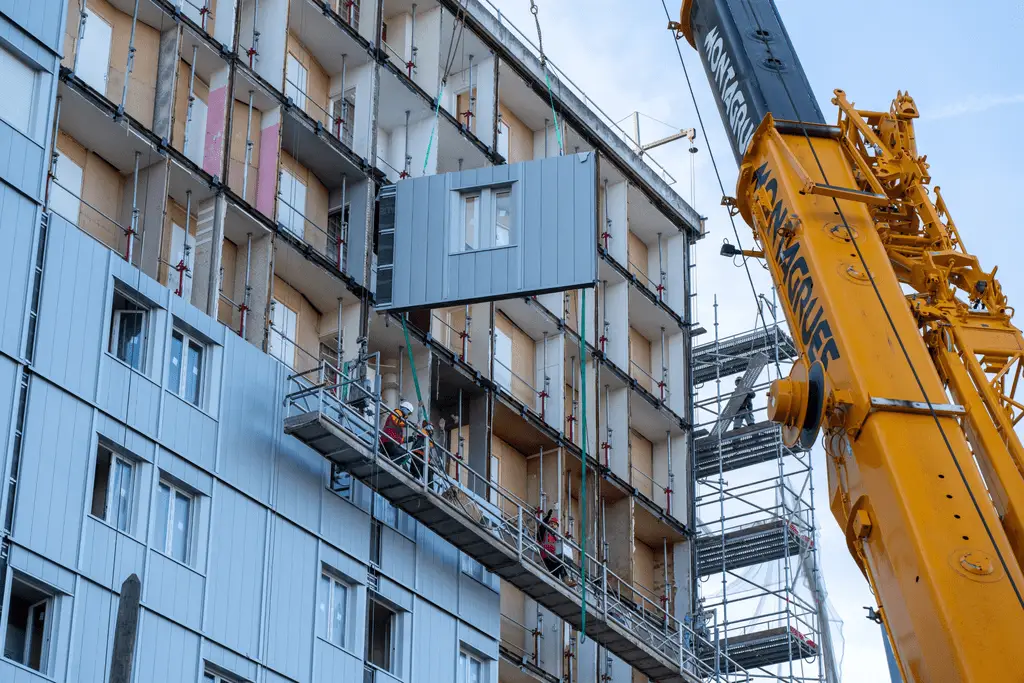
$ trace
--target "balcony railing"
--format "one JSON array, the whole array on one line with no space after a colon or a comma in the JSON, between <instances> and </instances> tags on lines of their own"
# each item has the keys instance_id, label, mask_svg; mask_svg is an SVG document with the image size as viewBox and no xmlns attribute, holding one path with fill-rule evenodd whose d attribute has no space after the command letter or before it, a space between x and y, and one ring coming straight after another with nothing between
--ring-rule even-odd
<instances>
[{"instance_id":1,"label":"balcony railing","mask_svg":"<svg viewBox=\"0 0 1024 683\"><path fill-rule=\"evenodd\" d=\"M340 269L344 263L344 224L340 225L336 234L321 227L288 202L279 194L277 198L280 206L286 207L291 214L289 222L282 221L281 212L279 208L277 221L281 229L308 245L323 256L330 262ZM303 229L301 235L291 223L296 217L302 220ZM312 239L307 236L309 228L312 228Z\"/></svg>"}]
</instances>

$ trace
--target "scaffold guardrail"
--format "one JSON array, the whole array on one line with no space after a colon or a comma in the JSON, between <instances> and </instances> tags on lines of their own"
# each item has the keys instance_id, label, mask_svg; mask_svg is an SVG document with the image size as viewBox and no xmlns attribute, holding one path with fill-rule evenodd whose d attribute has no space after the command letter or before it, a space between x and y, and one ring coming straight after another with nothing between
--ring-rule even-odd
<instances>
[{"instance_id":1,"label":"scaffold guardrail","mask_svg":"<svg viewBox=\"0 0 1024 683\"><path fill-rule=\"evenodd\" d=\"M456 547L579 630L584 594L587 607L586 634L653 681L696 683L716 674L703 657L713 644L644 595L569 538L544 525L537 509L473 470L457 456L427 439L410 448L389 439L380 426L390 410L382 401L378 385L371 387L323 361L316 369L291 375L292 390L286 397L285 430L355 477ZM553 559L537 540L539 527L555 536L559 547L570 551L557 560L571 576L579 576L577 558L586 563L586 582L557 579L544 563ZM715 659L739 673L744 669L724 656ZM389 456L381 445L388 444Z\"/></svg>"}]
</instances>

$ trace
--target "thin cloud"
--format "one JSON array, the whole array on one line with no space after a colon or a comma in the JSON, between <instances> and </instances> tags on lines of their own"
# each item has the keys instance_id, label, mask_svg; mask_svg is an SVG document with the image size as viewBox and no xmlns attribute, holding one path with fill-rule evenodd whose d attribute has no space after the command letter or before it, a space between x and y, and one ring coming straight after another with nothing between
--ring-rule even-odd
<instances>
[{"instance_id":1,"label":"thin cloud","mask_svg":"<svg viewBox=\"0 0 1024 683\"><path fill-rule=\"evenodd\" d=\"M982 113L997 108L1009 105L1024 103L1024 93L1008 95L969 96L960 101L937 107L933 113L926 113L925 118L935 120L954 118L964 115Z\"/></svg>"}]
</instances>

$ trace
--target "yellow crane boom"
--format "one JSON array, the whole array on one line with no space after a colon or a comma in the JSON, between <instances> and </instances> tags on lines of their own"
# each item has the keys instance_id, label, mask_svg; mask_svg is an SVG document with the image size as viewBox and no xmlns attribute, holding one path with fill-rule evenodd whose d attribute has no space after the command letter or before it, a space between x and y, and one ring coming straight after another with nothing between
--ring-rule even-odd
<instances>
[{"instance_id":1,"label":"yellow crane boom","mask_svg":"<svg viewBox=\"0 0 1024 683\"><path fill-rule=\"evenodd\" d=\"M857 110L838 89L831 102L839 109L836 125L825 123L772 0L684 0L679 21L669 26L698 50L741 170L734 205L750 226L772 276L801 356L789 378L772 383L768 415L781 424L786 443L810 446L823 433L832 513L845 533L849 550L872 587L895 656L905 681L1024 681L1024 659L1016 654L1024 627L1024 449L1014 428L1024 415L1024 400L1016 397L1024 363L1024 338L1011 321L1013 313L995 275L968 252L937 187L929 191L928 163L918 154L913 127L918 111L910 95L899 92L887 111Z\"/></svg>"}]
</instances>

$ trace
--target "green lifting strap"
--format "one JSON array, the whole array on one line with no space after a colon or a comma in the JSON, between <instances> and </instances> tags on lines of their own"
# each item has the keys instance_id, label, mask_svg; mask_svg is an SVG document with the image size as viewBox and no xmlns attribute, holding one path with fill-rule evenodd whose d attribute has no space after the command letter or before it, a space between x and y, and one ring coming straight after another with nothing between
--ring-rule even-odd
<instances>
[{"instance_id":1,"label":"green lifting strap","mask_svg":"<svg viewBox=\"0 0 1024 683\"><path fill-rule=\"evenodd\" d=\"M582 600L582 621L580 635L580 643L586 642L586 616L587 594L586 572L587 530L587 448L588 441L587 424L587 393L585 339L586 327L586 289L582 289L581 294L581 303L579 309L580 324L579 337L582 416L581 422L582 450L582 464L581 505L582 513L581 554L580 560L581 570Z\"/></svg>"},{"instance_id":2,"label":"green lifting strap","mask_svg":"<svg viewBox=\"0 0 1024 683\"><path fill-rule=\"evenodd\" d=\"M415 364L408 331L407 326L407 314L403 313L402 318L402 324L406 348L407 350L419 407L421 412L421 419L427 419L426 410L423 401L417 371Z\"/></svg>"}]
</instances>

